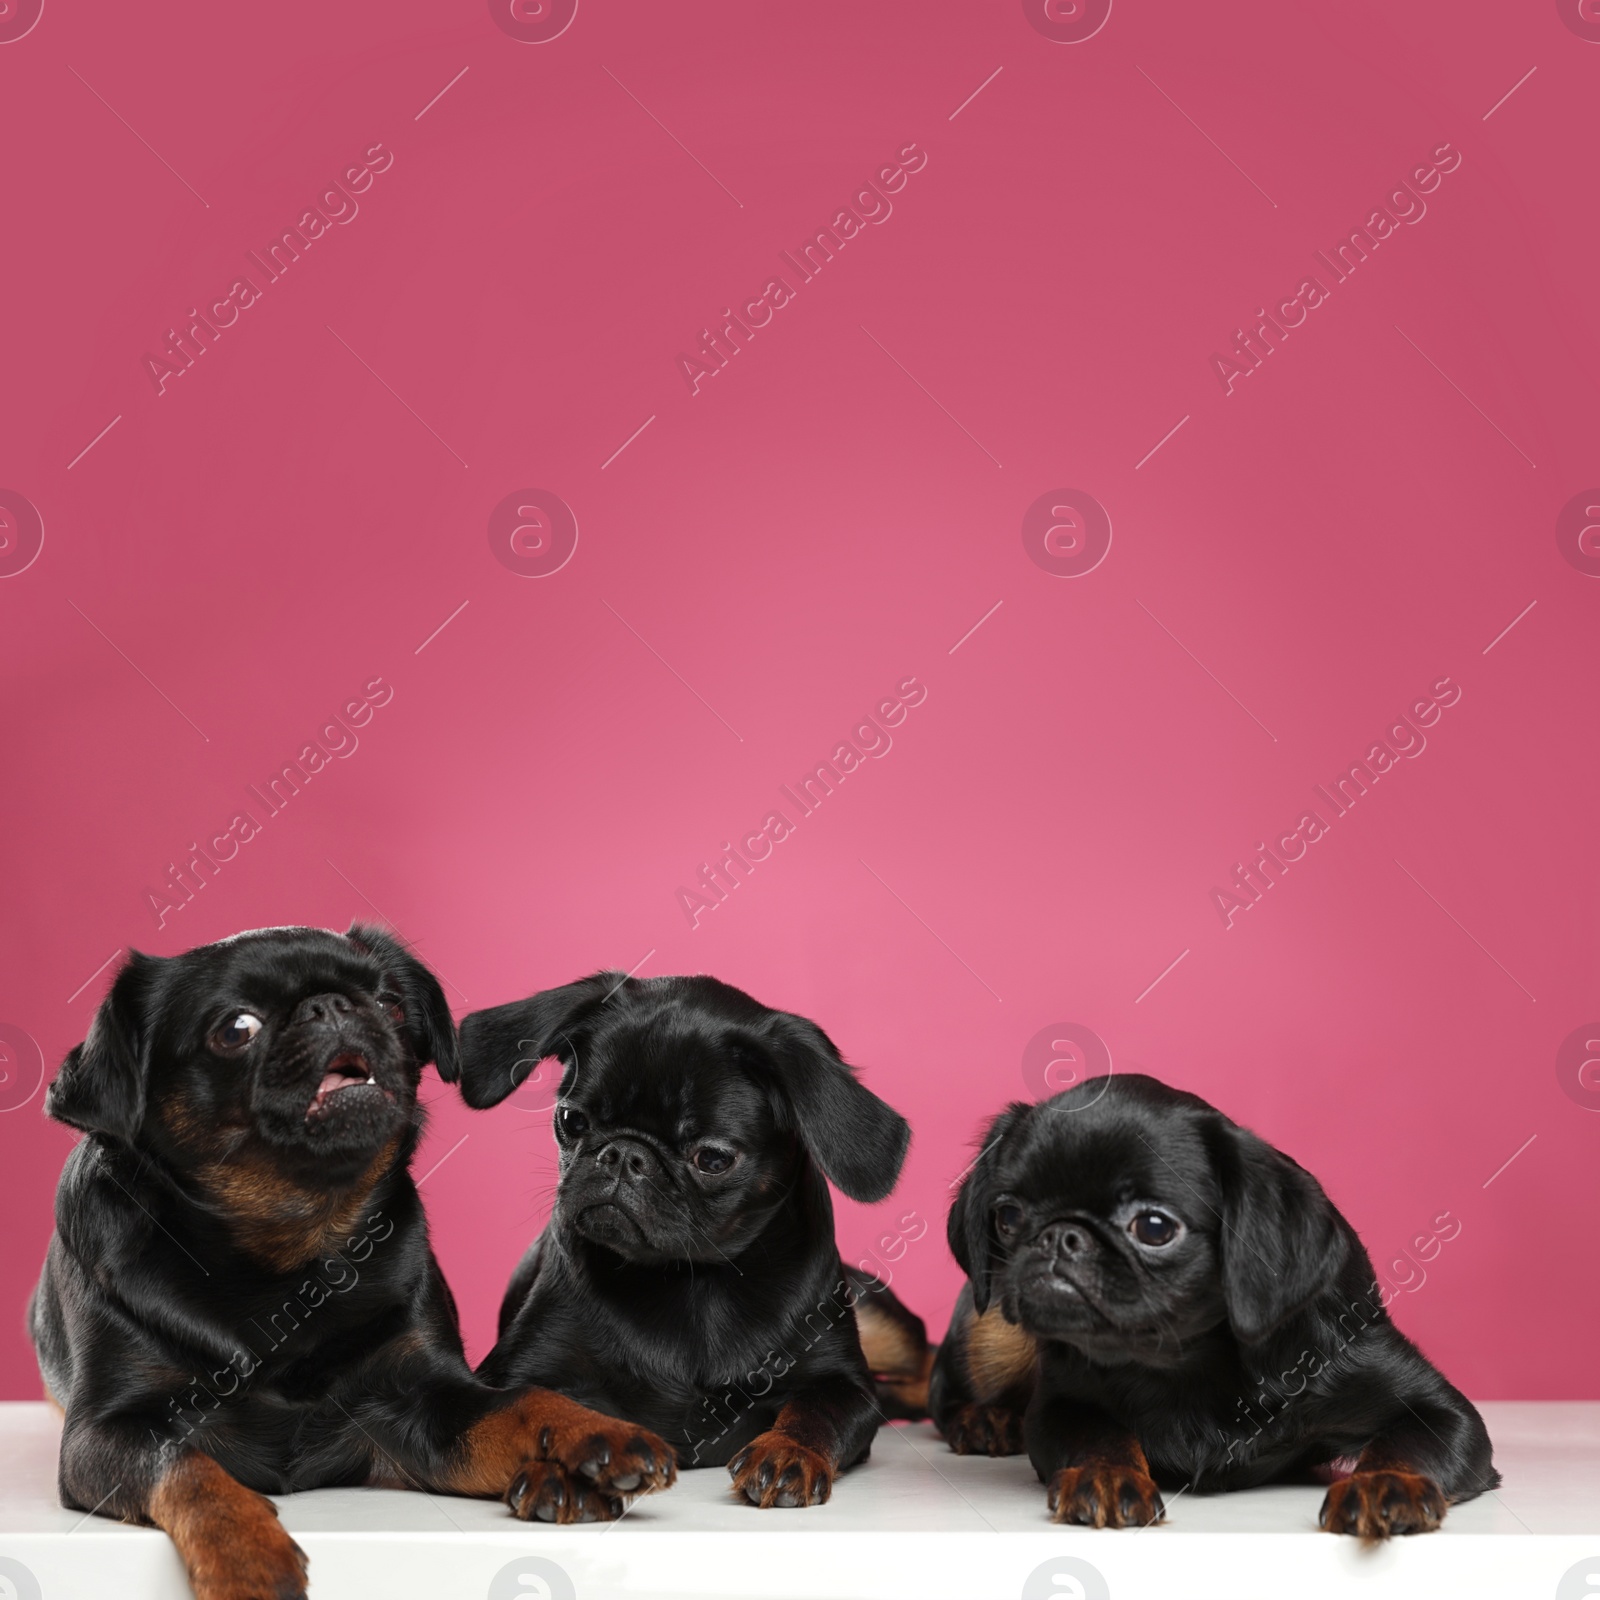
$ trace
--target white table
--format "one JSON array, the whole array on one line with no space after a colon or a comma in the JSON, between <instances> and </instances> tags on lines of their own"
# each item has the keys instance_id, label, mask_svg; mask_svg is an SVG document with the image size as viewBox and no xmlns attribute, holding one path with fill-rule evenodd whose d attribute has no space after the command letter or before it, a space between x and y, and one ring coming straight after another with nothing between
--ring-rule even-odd
<instances>
[{"instance_id":1,"label":"white table","mask_svg":"<svg viewBox=\"0 0 1600 1600\"><path fill-rule=\"evenodd\" d=\"M722 1470L689 1472L667 1494L643 1499L619 1524L567 1528L517 1524L496 1504L383 1490L323 1490L279 1499L282 1520L311 1557L313 1599L415 1600L728 1596L915 1600L1039 1600L1048 1595L1124 1600L1147 1596L1207 1600L1308 1600L1331 1595L1600 1599L1600 1403L1484 1405L1504 1488L1450 1513L1443 1531L1374 1549L1315 1531L1320 1488L1280 1487L1218 1497L1168 1496L1169 1522L1156 1529L1120 1532L1054 1528L1045 1518L1043 1493L1025 1459L958 1459L927 1426L881 1430L871 1462L842 1478L825 1508L762 1512L732 1502ZM117 1595L118 1600L183 1600L189 1591L166 1536L61 1509L54 1494L58 1420L44 1404L0 1404L0 1597L37 1600ZM1036 1569L1055 1559L1070 1565L1059 1577Z\"/></svg>"}]
</instances>

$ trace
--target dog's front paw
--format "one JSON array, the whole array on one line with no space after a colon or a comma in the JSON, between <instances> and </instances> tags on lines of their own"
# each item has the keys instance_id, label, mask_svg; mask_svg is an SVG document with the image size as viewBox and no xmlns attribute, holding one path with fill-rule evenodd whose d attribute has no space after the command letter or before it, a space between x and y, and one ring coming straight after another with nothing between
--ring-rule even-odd
<instances>
[{"instance_id":1,"label":"dog's front paw","mask_svg":"<svg viewBox=\"0 0 1600 1600\"><path fill-rule=\"evenodd\" d=\"M515 1396L479 1421L464 1438L454 1464L438 1481L447 1492L506 1499L517 1515L563 1521L620 1515L610 1504L667 1487L676 1479L676 1457L660 1437L631 1423L597 1412L546 1389L532 1389ZM540 1470L548 1465L559 1470L556 1474Z\"/></svg>"},{"instance_id":2,"label":"dog's front paw","mask_svg":"<svg viewBox=\"0 0 1600 1600\"><path fill-rule=\"evenodd\" d=\"M775 1430L761 1434L728 1462L735 1493L744 1496L750 1503L763 1508L817 1505L826 1502L832 1493L833 1464L826 1457Z\"/></svg>"},{"instance_id":3,"label":"dog's front paw","mask_svg":"<svg viewBox=\"0 0 1600 1600\"><path fill-rule=\"evenodd\" d=\"M196 1600L306 1600L308 1565L305 1553L282 1527L270 1502L252 1494L250 1498L261 1502L253 1515L234 1516L232 1527L210 1527L198 1542L188 1544L182 1551Z\"/></svg>"},{"instance_id":4,"label":"dog's front paw","mask_svg":"<svg viewBox=\"0 0 1600 1600\"><path fill-rule=\"evenodd\" d=\"M307 1556L281 1524L274 1502L238 1482L210 1457L190 1451L175 1463L157 1485L149 1504L150 1518L170 1536L186 1569L196 1600L307 1600Z\"/></svg>"},{"instance_id":5,"label":"dog's front paw","mask_svg":"<svg viewBox=\"0 0 1600 1600\"><path fill-rule=\"evenodd\" d=\"M1048 1486L1047 1503L1053 1522L1099 1527L1139 1527L1163 1521L1166 1512L1156 1483L1147 1475L1129 1467L1106 1463L1059 1469Z\"/></svg>"},{"instance_id":6,"label":"dog's front paw","mask_svg":"<svg viewBox=\"0 0 1600 1600\"><path fill-rule=\"evenodd\" d=\"M540 1428L533 1458L556 1462L570 1477L586 1479L600 1494L650 1494L677 1481L678 1463L668 1442L647 1430L568 1401L565 1413Z\"/></svg>"},{"instance_id":7,"label":"dog's front paw","mask_svg":"<svg viewBox=\"0 0 1600 1600\"><path fill-rule=\"evenodd\" d=\"M1024 1449L1021 1413L1006 1407L971 1403L960 1406L952 1416L944 1430L946 1440L953 1452L965 1455L985 1455L995 1457L1019 1454Z\"/></svg>"},{"instance_id":8,"label":"dog's front paw","mask_svg":"<svg viewBox=\"0 0 1600 1600\"><path fill-rule=\"evenodd\" d=\"M1328 1532L1352 1534L1368 1541L1437 1530L1446 1512L1446 1502L1439 1484L1424 1475L1396 1470L1358 1472L1330 1486L1319 1514L1319 1525Z\"/></svg>"},{"instance_id":9,"label":"dog's front paw","mask_svg":"<svg viewBox=\"0 0 1600 1600\"><path fill-rule=\"evenodd\" d=\"M506 1495L506 1501L514 1516L523 1521L537 1520L565 1524L579 1522L619 1520L627 1508L627 1500L619 1495L603 1494L589 1483L575 1478L556 1460L529 1460L515 1477Z\"/></svg>"},{"instance_id":10,"label":"dog's front paw","mask_svg":"<svg viewBox=\"0 0 1600 1600\"><path fill-rule=\"evenodd\" d=\"M280 1529L277 1538L256 1537L247 1543L231 1546L193 1564L189 1573L196 1600L306 1600L308 1565L306 1556L296 1542Z\"/></svg>"}]
</instances>

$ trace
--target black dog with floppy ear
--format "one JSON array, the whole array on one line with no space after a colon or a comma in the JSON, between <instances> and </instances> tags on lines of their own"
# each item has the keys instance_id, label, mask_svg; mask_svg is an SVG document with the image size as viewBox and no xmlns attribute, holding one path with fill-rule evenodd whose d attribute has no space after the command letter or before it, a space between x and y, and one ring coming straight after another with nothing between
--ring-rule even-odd
<instances>
[{"instance_id":1,"label":"black dog with floppy ear","mask_svg":"<svg viewBox=\"0 0 1600 1600\"><path fill-rule=\"evenodd\" d=\"M877 1203L892 1191L909 1143L909 1124L855 1078L826 1032L809 1019L761 1007L754 1041L770 1058L763 1065L781 1081L788 1109L806 1147L826 1177L852 1199ZM569 1074L578 1066L577 1040L602 1006L632 983L622 972L604 971L519 1001L470 1014L461 1024L462 1095L473 1109L487 1109L501 1102L529 1077L542 1059L556 1057ZM710 979L688 979L683 982L739 993Z\"/></svg>"},{"instance_id":2,"label":"black dog with floppy ear","mask_svg":"<svg viewBox=\"0 0 1600 1600\"><path fill-rule=\"evenodd\" d=\"M826 1177L852 1200L875 1203L887 1197L896 1183L909 1144L910 1129L906 1121L862 1085L845 1064L837 1048L822 1029L807 1019L778 1011L768 1025L767 1046L778 1068L802 1141Z\"/></svg>"},{"instance_id":3,"label":"black dog with floppy ear","mask_svg":"<svg viewBox=\"0 0 1600 1600\"><path fill-rule=\"evenodd\" d=\"M1031 1109L1025 1103L1014 1103L992 1120L982 1135L979 1154L971 1166L947 1217L947 1239L952 1253L968 1277L974 1309L981 1315L989 1305L992 1256L996 1244L992 1192L996 1164L995 1152L1013 1126Z\"/></svg>"},{"instance_id":4,"label":"black dog with floppy ear","mask_svg":"<svg viewBox=\"0 0 1600 1600\"><path fill-rule=\"evenodd\" d=\"M125 1143L131 1141L145 1115L150 1063L145 1004L161 963L134 950L97 1012L85 1040L70 1051L45 1096L45 1115L88 1133L100 1133Z\"/></svg>"},{"instance_id":5,"label":"black dog with floppy ear","mask_svg":"<svg viewBox=\"0 0 1600 1600\"><path fill-rule=\"evenodd\" d=\"M521 1000L471 1013L461 1022L461 1094L472 1109L487 1109L499 1104L526 1081L542 1060L554 1057L570 1070L577 1059L571 1034L626 980L622 972L603 971Z\"/></svg>"},{"instance_id":6,"label":"black dog with floppy ear","mask_svg":"<svg viewBox=\"0 0 1600 1600\"><path fill-rule=\"evenodd\" d=\"M457 1033L446 996L436 976L395 937L380 928L353 923L344 936L358 949L370 954L396 971L401 985L404 1016L413 1050L419 1060L432 1061L443 1082L456 1083L459 1075L459 1054Z\"/></svg>"},{"instance_id":7,"label":"black dog with floppy ear","mask_svg":"<svg viewBox=\"0 0 1600 1600\"><path fill-rule=\"evenodd\" d=\"M561 1174L552 1221L516 1270L501 1309L501 1338L479 1372L493 1384L540 1382L604 1411L637 1418L669 1439L686 1465L729 1465L738 1493L762 1506L812 1505L828 1498L834 1476L866 1455L878 1422L872 1374L913 1385L925 1376L928 1356L923 1330L877 1280L841 1267L826 1179L852 1198L877 1202L893 1189L910 1139L906 1121L863 1085L821 1028L706 976L639 979L603 972L464 1019L461 1092L474 1108L500 1103L552 1054L563 1067L554 1120ZM886 1334L885 1349L865 1355L857 1325Z\"/></svg>"},{"instance_id":8,"label":"black dog with floppy ear","mask_svg":"<svg viewBox=\"0 0 1600 1600\"><path fill-rule=\"evenodd\" d=\"M48 1092L47 1113L85 1132L68 1157L56 1195L55 1228L28 1314L45 1389L63 1411L58 1484L66 1507L164 1528L188 1569L197 1600L234 1600L246 1594L305 1600L305 1558L266 1497L311 1488L399 1480L428 1492L506 1497L516 1517L569 1521L620 1516L627 1498L671 1482L670 1449L631 1424L587 1411L547 1391L508 1392L476 1380L465 1361L454 1303L431 1250L410 1163L424 1126L418 1087L430 1060L447 1081L459 1074L455 1032L439 982L387 932L357 925L346 934L308 926L252 930L170 957L132 955Z\"/></svg>"},{"instance_id":9,"label":"black dog with floppy ear","mask_svg":"<svg viewBox=\"0 0 1600 1600\"><path fill-rule=\"evenodd\" d=\"M101 1134L125 1144L133 1142L146 1116L151 1066L150 1014L157 994L165 995L169 958L152 957L134 950L96 1013L86 1039L70 1051L46 1094L45 1113L53 1119L87 1132ZM343 937L353 949L380 961L400 986L408 1042L417 1061L434 1063L441 1079L453 1083L458 1075L457 1035L445 995L436 977L388 932L353 922Z\"/></svg>"},{"instance_id":10,"label":"black dog with floppy ear","mask_svg":"<svg viewBox=\"0 0 1600 1600\"><path fill-rule=\"evenodd\" d=\"M1205 1129L1222 1197L1218 1235L1222 1289L1230 1327L1241 1344L1255 1347L1339 1278L1349 1257L1353 1234L1311 1173L1249 1131L1220 1118Z\"/></svg>"},{"instance_id":11,"label":"black dog with floppy ear","mask_svg":"<svg viewBox=\"0 0 1600 1600\"><path fill-rule=\"evenodd\" d=\"M1448 1507L1499 1483L1482 1418L1390 1322L1384 1291L1355 1232L1306 1170L1198 1098L1140 1074L1094 1079L1038 1105L1013 1104L991 1124L949 1215L949 1244L969 1277L934 1368L929 1402L936 1422L957 1453L1030 1454L1055 1521L1098 1526L1142 1525L1164 1517L1158 1482L1204 1492L1307 1479L1333 1480L1321 1512L1322 1527L1374 1539L1436 1528Z\"/></svg>"}]
</instances>

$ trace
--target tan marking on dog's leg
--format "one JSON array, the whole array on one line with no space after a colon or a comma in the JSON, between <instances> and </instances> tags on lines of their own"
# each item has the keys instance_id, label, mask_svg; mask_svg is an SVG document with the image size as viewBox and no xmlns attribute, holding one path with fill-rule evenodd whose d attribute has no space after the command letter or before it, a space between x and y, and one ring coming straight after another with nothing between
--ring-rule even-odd
<instances>
[{"instance_id":1,"label":"tan marking on dog's leg","mask_svg":"<svg viewBox=\"0 0 1600 1600\"><path fill-rule=\"evenodd\" d=\"M439 1486L448 1492L486 1498L506 1498L516 1516L556 1521L609 1520L620 1515L632 1497L669 1486L676 1478L675 1456L663 1440L645 1429L598 1412L546 1389L529 1389L479 1421L463 1437L453 1468L443 1474Z\"/></svg>"},{"instance_id":2,"label":"tan marking on dog's leg","mask_svg":"<svg viewBox=\"0 0 1600 1600\"><path fill-rule=\"evenodd\" d=\"M262 1595L298 1600L305 1595L307 1566L305 1554L282 1527L272 1502L238 1482L210 1456L188 1450L166 1471L151 1493L148 1510L150 1520L172 1538L198 1600L251 1600Z\"/></svg>"},{"instance_id":3,"label":"tan marking on dog's leg","mask_svg":"<svg viewBox=\"0 0 1600 1600\"><path fill-rule=\"evenodd\" d=\"M1003 1317L998 1306L992 1304L985 1312L973 1318L967 1325L965 1351L967 1371L975 1402L988 1403L1018 1383L1032 1370L1037 1358L1037 1344L1033 1337Z\"/></svg>"}]
</instances>

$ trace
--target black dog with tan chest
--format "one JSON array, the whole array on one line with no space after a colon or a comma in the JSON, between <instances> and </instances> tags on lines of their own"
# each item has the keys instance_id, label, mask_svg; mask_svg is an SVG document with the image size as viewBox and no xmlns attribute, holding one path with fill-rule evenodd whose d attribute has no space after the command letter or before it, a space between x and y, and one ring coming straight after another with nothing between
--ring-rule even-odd
<instances>
[{"instance_id":1,"label":"black dog with tan chest","mask_svg":"<svg viewBox=\"0 0 1600 1600\"><path fill-rule=\"evenodd\" d=\"M47 1391L65 1411L58 1478L66 1506L160 1527L172 1537L200 1600L297 1600L305 1594L305 1559L264 1496L321 1486L376 1484L507 1499L517 1517L567 1521L617 1518L633 1494L664 1486L675 1474L670 1450L658 1437L543 1390L496 1391L471 1374L464 1356L454 1302L433 1256L409 1163L423 1128L418 1085L430 1060L447 1081L457 1076L457 1036L438 980L387 933L358 925L345 934L305 927L255 931L165 959L136 954L122 967L84 1042L69 1054L45 1101L49 1115L84 1132L59 1182L55 1229L29 1319Z\"/></svg>"},{"instance_id":2,"label":"black dog with tan chest","mask_svg":"<svg viewBox=\"0 0 1600 1600\"><path fill-rule=\"evenodd\" d=\"M478 1373L492 1384L544 1384L600 1410L637 1417L672 1443L683 1467L727 1465L739 1494L762 1507L815 1505L829 1498L835 1476L866 1456L880 1420L927 1376L923 1327L880 1283L840 1266L827 1178L853 1199L879 1201L895 1184L910 1136L906 1122L859 1081L821 1028L707 976L635 979L603 971L563 987L469 1016L462 1022L462 1093L476 1108L497 1105L549 1055L564 1065L554 1119L561 1175L551 1221L515 1271L500 1311L500 1339ZM886 1379L884 1401L874 1391L875 1370Z\"/></svg>"},{"instance_id":3,"label":"black dog with tan chest","mask_svg":"<svg viewBox=\"0 0 1600 1600\"><path fill-rule=\"evenodd\" d=\"M1204 1493L1282 1481L1328 1482L1320 1526L1373 1539L1436 1529L1448 1507L1499 1485L1481 1416L1393 1325L1361 1240L1307 1171L1202 1100L1142 1074L1093 1079L1038 1105L1014 1104L992 1122L949 1216L949 1244L969 1277L934 1368L930 1402L934 1420L957 1453L1029 1454L1055 1521L1104 1527L1152 1524L1165 1515L1158 1483Z\"/></svg>"}]
</instances>

